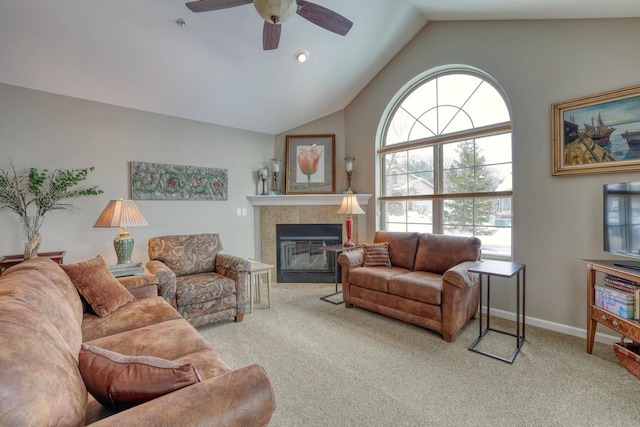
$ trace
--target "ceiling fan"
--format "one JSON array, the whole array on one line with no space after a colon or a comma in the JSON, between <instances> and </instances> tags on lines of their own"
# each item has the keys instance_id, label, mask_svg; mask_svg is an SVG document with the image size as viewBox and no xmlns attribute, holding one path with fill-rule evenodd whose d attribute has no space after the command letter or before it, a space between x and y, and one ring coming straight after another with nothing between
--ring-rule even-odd
<instances>
[{"instance_id":1,"label":"ceiling fan","mask_svg":"<svg viewBox=\"0 0 640 427\"><path fill-rule=\"evenodd\" d=\"M281 24L289 20L296 13L311 22L327 30L343 36L349 32L353 24L350 20L322 6L303 0L197 0L185 4L192 12L202 12L218 10L253 3L258 13L265 21L263 28L263 50L269 50L278 49L281 31Z\"/></svg>"}]
</instances>

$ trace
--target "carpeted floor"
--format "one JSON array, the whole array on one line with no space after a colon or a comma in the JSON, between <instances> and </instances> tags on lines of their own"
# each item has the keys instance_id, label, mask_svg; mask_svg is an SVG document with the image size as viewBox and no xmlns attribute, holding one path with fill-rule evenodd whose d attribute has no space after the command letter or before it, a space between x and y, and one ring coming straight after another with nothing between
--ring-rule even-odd
<instances>
[{"instance_id":1,"label":"carpeted floor","mask_svg":"<svg viewBox=\"0 0 640 427\"><path fill-rule=\"evenodd\" d=\"M334 284L275 284L272 290L272 309L266 309L266 294L240 324L229 321L201 327L199 331L230 367L237 368L254 363L261 364L269 374L276 394L277 409L269 426L640 426L640 380L629 373L616 359L612 347L596 343L592 356L586 353L584 340L527 325L525 344L512 365L469 351L468 346L478 335L478 322L474 320L462 330L453 343L447 343L436 333L357 308L350 309L319 300L322 296L333 292ZM508 356L516 339L497 333L487 338L484 347ZM501 319L492 319L492 326L512 331L515 324Z\"/></svg>"}]
</instances>

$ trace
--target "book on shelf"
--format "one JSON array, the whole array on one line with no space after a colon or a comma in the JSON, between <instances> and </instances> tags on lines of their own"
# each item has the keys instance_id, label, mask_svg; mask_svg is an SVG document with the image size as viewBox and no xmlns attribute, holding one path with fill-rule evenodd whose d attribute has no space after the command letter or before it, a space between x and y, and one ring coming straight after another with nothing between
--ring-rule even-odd
<instances>
[{"instance_id":1,"label":"book on shelf","mask_svg":"<svg viewBox=\"0 0 640 427\"><path fill-rule=\"evenodd\" d=\"M630 280L606 274L605 273L604 283L608 286L628 292L632 293L639 289L640 289L640 283Z\"/></svg>"},{"instance_id":2,"label":"book on shelf","mask_svg":"<svg viewBox=\"0 0 640 427\"><path fill-rule=\"evenodd\" d=\"M605 285L595 285L595 304L596 306L626 319L634 319L638 320L640 316L640 289L630 292Z\"/></svg>"}]
</instances>

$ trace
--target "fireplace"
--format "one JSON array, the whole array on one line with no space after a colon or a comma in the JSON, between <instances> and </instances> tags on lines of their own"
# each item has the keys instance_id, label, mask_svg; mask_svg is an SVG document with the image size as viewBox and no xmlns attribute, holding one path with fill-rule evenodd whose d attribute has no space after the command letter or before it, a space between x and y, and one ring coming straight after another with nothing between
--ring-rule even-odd
<instances>
[{"instance_id":1,"label":"fireplace","mask_svg":"<svg viewBox=\"0 0 640 427\"><path fill-rule=\"evenodd\" d=\"M335 259L332 253L328 253L322 248L342 243L342 224L276 224L276 239L277 279L278 283L334 283Z\"/></svg>"}]
</instances>

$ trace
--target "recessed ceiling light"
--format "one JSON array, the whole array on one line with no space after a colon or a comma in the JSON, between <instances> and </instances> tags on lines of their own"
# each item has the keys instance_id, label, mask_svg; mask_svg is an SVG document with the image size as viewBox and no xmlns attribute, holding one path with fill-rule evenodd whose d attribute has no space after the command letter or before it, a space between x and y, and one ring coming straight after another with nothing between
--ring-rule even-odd
<instances>
[{"instance_id":1,"label":"recessed ceiling light","mask_svg":"<svg viewBox=\"0 0 640 427\"><path fill-rule=\"evenodd\" d=\"M297 62L302 63L306 62L309 59L310 55L308 51L304 50L299 50L301 51L296 52L294 56L294 58Z\"/></svg>"}]
</instances>

